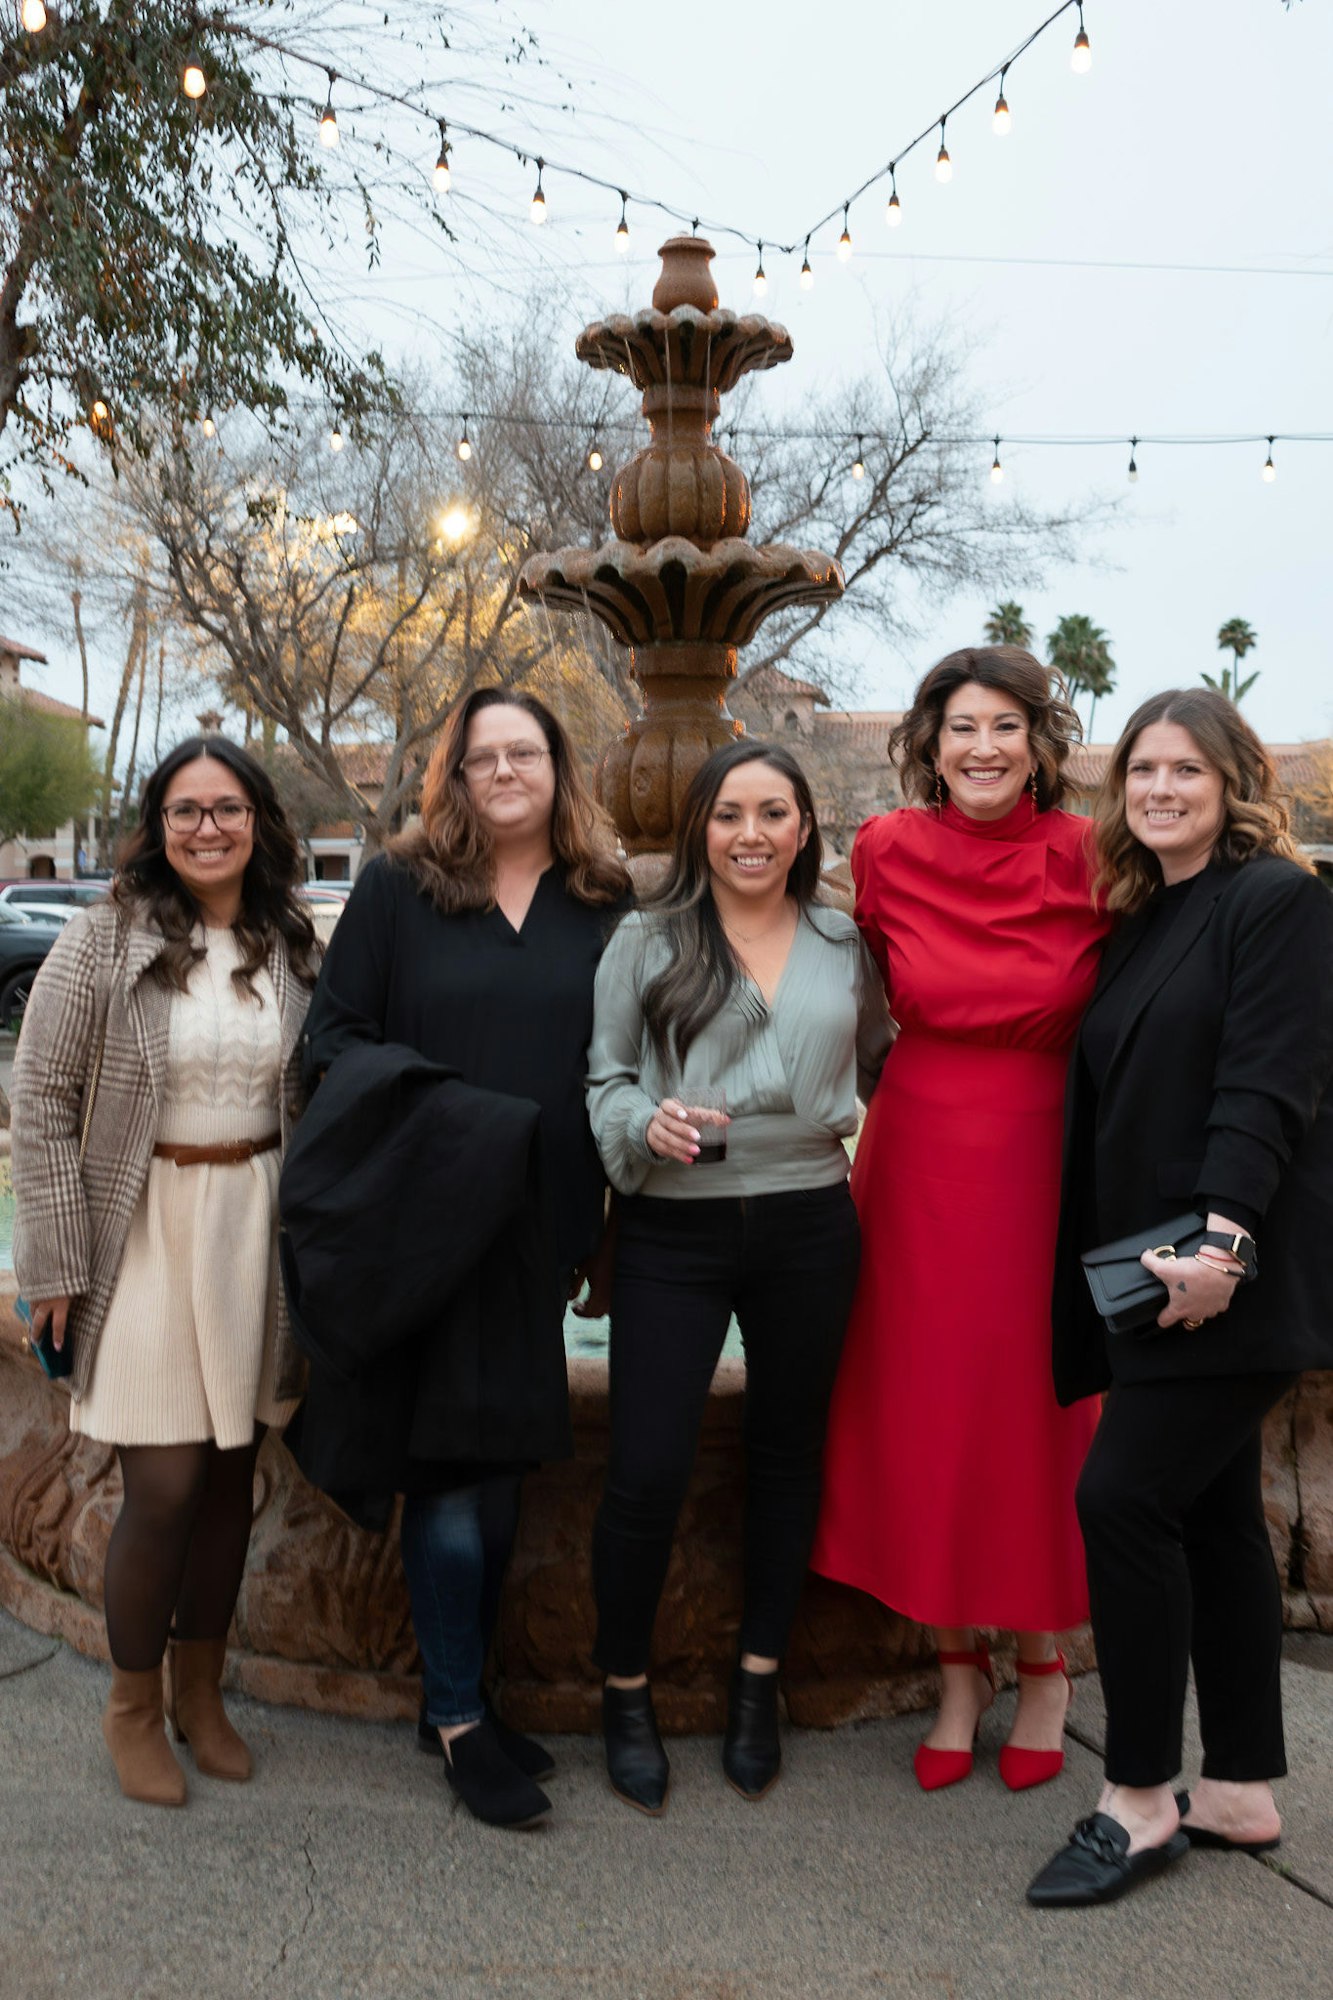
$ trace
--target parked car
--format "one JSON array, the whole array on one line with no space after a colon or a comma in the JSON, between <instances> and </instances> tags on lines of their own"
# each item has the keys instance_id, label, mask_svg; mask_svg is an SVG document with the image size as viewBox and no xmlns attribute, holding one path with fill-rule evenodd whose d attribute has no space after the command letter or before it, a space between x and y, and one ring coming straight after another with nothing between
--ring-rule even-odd
<instances>
[{"instance_id":1,"label":"parked car","mask_svg":"<svg viewBox=\"0 0 1333 2000\"><path fill-rule=\"evenodd\" d=\"M350 882L327 882L317 881L301 885L300 894L310 907L310 914L317 936L322 946L327 946L353 886Z\"/></svg>"},{"instance_id":2,"label":"parked car","mask_svg":"<svg viewBox=\"0 0 1333 2000\"><path fill-rule=\"evenodd\" d=\"M0 1030L17 1033L36 972L59 935L58 929L50 923L31 921L19 910L0 902Z\"/></svg>"},{"instance_id":3,"label":"parked car","mask_svg":"<svg viewBox=\"0 0 1333 2000\"><path fill-rule=\"evenodd\" d=\"M106 881L65 881L46 878L11 881L0 887L0 908L13 906L30 915L62 925L82 909L106 899L109 885Z\"/></svg>"}]
</instances>

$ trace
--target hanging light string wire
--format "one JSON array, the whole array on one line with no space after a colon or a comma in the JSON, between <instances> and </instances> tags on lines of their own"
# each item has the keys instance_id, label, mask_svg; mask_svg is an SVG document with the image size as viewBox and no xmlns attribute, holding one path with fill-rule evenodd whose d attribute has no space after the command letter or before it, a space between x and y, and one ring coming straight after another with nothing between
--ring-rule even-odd
<instances>
[{"instance_id":1,"label":"hanging light string wire","mask_svg":"<svg viewBox=\"0 0 1333 2000\"><path fill-rule=\"evenodd\" d=\"M941 114L937 114L883 166L866 177L849 195L838 201L816 222L798 232L790 242L759 235L718 219L703 217L651 195L627 192L621 183L541 154L543 173L577 181L601 191L622 204L652 210L697 232L700 228L758 249L760 242L784 255L792 255L822 229L842 217L855 202L886 178L893 178L899 165L961 108L1003 74L1065 14L1078 6L1078 0L1063 0L1060 5ZM422 103L419 94L394 89L342 68L336 76L345 93L343 108L349 118L368 106L352 99L393 106L426 122L439 134L440 111ZM325 60L297 49L246 24L215 18L211 26L285 62L317 71L328 82L329 66ZM448 124L457 167L456 142L459 135L505 152L525 168L539 161L537 147L525 147L449 115ZM317 119L326 100L311 100L312 113Z\"/></svg>"}]
</instances>

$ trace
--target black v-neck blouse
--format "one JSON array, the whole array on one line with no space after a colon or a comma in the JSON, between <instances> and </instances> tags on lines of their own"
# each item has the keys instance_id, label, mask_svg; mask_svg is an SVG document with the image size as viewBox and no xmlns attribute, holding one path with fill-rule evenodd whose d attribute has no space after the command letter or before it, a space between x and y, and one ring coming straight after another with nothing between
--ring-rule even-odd
<instances>
[{"instance_id":1,"label":"black v-neck blouse","mask_svg":"<svg viewBox=\"0 0 1333 2000\"><path fill-rule=\"evenodd\" d=\"M560 1269L569 1271L591 1252L601 1231L605 1180L588 1124L584 1092L595 973L605 943L622 912L620 906L587 906L568 892L563 864L556 862L542 875L522 924L517 931L498 908L442 915L404 864L379 856L364 867L333 935L307 1021L309 1065L318 1072L350 1038L402 1044L455 1069L473 1086L533 1100L540 1106L539 1151L542 1190Z\"/></svg>"}]
</instances>

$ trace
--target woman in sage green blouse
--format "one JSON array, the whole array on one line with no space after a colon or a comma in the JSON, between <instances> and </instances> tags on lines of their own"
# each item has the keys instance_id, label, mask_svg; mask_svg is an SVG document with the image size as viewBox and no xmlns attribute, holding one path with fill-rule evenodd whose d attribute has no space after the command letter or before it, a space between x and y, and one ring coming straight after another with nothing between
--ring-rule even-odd
<instances>
[{"instance_id":1,"label":"woman in sage green blouse","mask_svg":"<svg viewBox=\"0 0 1333 2000\"><path fill-rule=\"evenodd\" d=\"M724 746L705 763L684 795L672 865L660 893L623 922L604 953L596 980L589 1086L592 1127L609 1179L621 1197L612 1308L610 1461L592 1549L607 1761L613 1790L644 1812L663 1811L669 1779L647 1680L652 1630L710 1383L733 1311L740 1325L747 1363L744 1606L722 1761L728 1779L746 1798L762 1797L780 1773L775 1678L802 1587L818 1506L825 1417L859 1265L859 1230L848 1190L845 1145L887 1053L891 1031L881 984L850 917L816 902L823 852L807 780L787 750L747 741Z\"/></svg>"}]
</instances>

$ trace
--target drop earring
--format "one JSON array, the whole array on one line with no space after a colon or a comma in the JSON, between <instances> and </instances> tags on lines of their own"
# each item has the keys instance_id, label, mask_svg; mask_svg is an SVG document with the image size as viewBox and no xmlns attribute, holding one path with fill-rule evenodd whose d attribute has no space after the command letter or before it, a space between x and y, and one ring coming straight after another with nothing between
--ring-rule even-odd
<instances>
[{"instance_id":1,"label":"drop earring","mask_svg":"<svg viewBox=\"0 0 1333 2000\"><path fill-rule=\"evenodd\" d=\"M1040 811L1040 801L1038 785L1038 770L1034 767L1030 775L1029 786L1035 811Z\"/></svg>"},{"instance_id":2,"label":"drop earring","mask_svg":"<svg viewBox=\"0 0 1333 2000\"><path fill-rule=\"evenodd\" d=\"M938 816L942 816L943 798L943 790L941 776L937 765L935 773L935 780L933 798L934 807Z\"/></svg>"}]
</instances>

